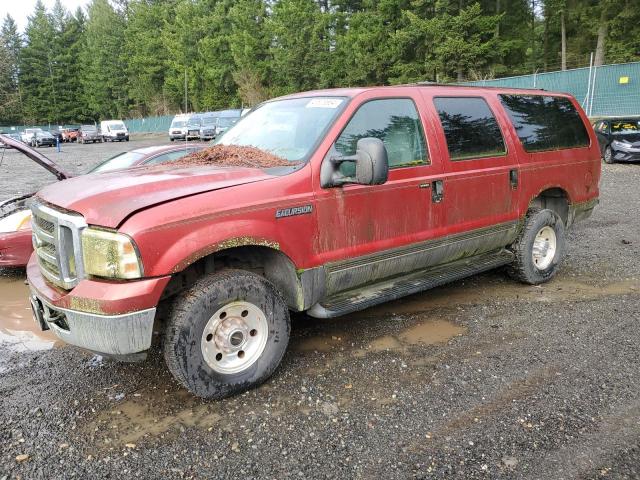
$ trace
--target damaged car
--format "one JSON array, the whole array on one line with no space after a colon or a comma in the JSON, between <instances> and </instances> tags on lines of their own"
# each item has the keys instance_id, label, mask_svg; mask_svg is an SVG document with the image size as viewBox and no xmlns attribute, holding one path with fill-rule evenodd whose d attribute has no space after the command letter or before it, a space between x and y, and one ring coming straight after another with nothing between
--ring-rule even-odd
<instances>
[{"instance_id":1,"label":"damaged car","mask_svg":"<svg viewBox=\"0 0 640 480\"><path fill-rule=\"evenodd\" d=\"M26 203L35 194L31 193L0 202L0 267L25 267L33 250L32 239L31 211ZM174 161L186 155L203 149L205 145L197 144L189 144L189 146L165 146L145 147L118 154L94 166L87 174L104 172L135 167L141 165L151 165ZM9 147L16 149L38 164L46 169L55 176L57 180L62 180L72 177L62 167L20 141L4 135L0 135L0 141Z\"/></svg>"}]
</instances>

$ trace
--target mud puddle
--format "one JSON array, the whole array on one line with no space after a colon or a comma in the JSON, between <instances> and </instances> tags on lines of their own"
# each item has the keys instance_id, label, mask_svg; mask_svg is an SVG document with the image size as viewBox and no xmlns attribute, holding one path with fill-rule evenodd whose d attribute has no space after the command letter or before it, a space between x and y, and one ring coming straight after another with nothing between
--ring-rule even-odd
<instances>
[{"instance_id":1,"label":"mud puddle","mask_svg":"<svg viewBox=\"0 0 640 480\"><path fill-rule=\"evenodd\" d=\"M46 350L52 348L60 343L51 332L42 332L33 318L29 298L29 289L24 283L24 279L19 277L4 277L0 278L0 349L8 349L16 352Z\"/></svg>"},{"instance_id":2,"label":"mud puddle","mask_svg":"<svg viewBox=\"0 0 640 480\"><path fill-rule=\"evenodd\" d=\"M379 336L367 343L364 349L353 348L353 334L344 330L336 331L330 336L312 336L292 343L291 347L293 351L304 352L327 352L348 349L356 356L362 356L369 352L378 352L388 350L398 350L413 346L424 345L431 345L445 343L454 337L466 333L466 328L455 324L446 320L433 318L421 318L416 322L395 334ZM354 326L354 328L366 328L363 326Z\"/></svg>"}]
</instances>

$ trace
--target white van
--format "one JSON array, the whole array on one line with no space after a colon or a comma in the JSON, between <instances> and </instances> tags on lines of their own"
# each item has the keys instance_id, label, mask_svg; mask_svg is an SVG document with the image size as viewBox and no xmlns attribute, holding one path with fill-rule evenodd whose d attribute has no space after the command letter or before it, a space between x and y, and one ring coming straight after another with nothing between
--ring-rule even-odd
<instances>
[{"instance_id":1,"label":"white van","mask_svg":"<svg viewBox=\"0 0 640 480\"><path fill-rule=\"evenodd\" d=\"M119 120L108 120L104 121L101 121L100 126L101 133L103 141L129 141L129 134L128 130L123 121Z\"/></svg>"},{"instance_id":2,"label":"white van","mask_svg":"<svg viewBox=\"0 0 640 480\"><path fill-rule=\"evenodd\" d=\"M177 114L173 119L170 126L169 131L169 138L172 142L177 139L180 140L184 140L186 137L188 128L187 127L188 121L191 115L192 114Z\"/></svg>"}]
</instances>

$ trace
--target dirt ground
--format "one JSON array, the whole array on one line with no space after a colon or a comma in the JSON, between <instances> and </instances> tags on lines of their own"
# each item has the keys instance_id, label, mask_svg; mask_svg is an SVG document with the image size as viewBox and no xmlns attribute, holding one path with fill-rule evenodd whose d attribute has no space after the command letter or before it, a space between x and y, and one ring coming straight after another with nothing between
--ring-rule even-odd
<instances>
[{"instance_id":1,"label":"dirt ground","mask_svg":"<svg viewBox=\"0 0 640 480\"><path fill-rule=\"evenodd\" d=\"M120 364L59 343L37 331L29 313L23 272L4 272L0 284L0 479L9 478L385 478L640 479L640 165L605 165L601 187L601 203L592 218L575 226L568 236L568 255L557 278L538 288L514 283L498 270L336 320L318 320L299 315L294 318L289 352L274 377L261 387L225 401L209 402L194 398L177 386L166 370L161 356L156 353L140 364ZM159 142L156 138L127 144L70 146L58 158L78 172L118 151ZM0 195L23 191L43 179L13 164L0 164Z\"/></svg>"}]
</instances>

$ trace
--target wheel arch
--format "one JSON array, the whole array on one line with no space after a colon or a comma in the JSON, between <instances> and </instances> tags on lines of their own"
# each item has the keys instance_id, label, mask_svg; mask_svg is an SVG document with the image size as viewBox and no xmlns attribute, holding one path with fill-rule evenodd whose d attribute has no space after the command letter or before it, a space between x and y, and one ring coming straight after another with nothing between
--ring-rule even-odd
<instances>
[{"instance_id":1,"label":"wheel arch","mask_svg":"<svg viewBox=\"0 0 640 480\"><path fill-rule=\"evenodd\" d=\"M566 226L570 219L570 206L571 200L567 191L557 185L552 187L548 187L539 192L529 203L528 209L534 208L549 209L555 212L563 221Z\"/></svg>"},{"instance_id":2,"label":"wheel arch","mask_svg":"<svg viewBox=\"0 0 640 480\"><path fill-rule=\"evenodd\" d=\"M187 288L203 275L229 268L246 270L258 273L274 284L282 295L285 302L291 310L302 311L309 307L323 291L318 286L324 286L324 277L318 277L325 272L321 269L298 270L289 256L279 248L277 243L245 238L226 241L194 257L190 263L180 265L179 269L174 270L171 280L165 289L163 298L174 295Z\"/></svg>"}]
</instances>

